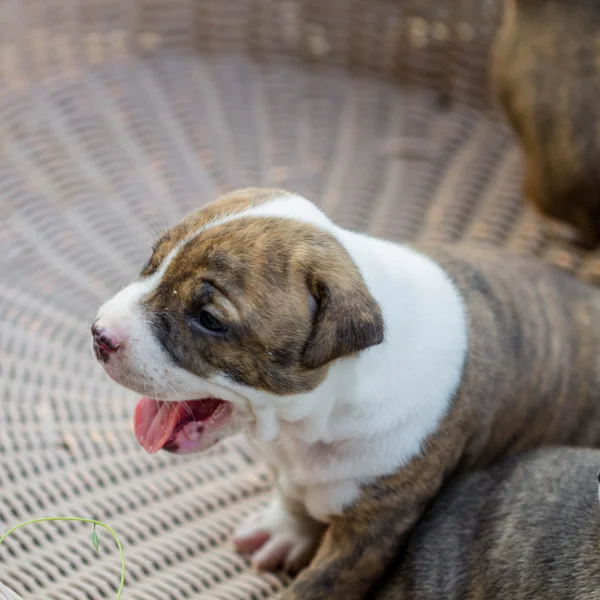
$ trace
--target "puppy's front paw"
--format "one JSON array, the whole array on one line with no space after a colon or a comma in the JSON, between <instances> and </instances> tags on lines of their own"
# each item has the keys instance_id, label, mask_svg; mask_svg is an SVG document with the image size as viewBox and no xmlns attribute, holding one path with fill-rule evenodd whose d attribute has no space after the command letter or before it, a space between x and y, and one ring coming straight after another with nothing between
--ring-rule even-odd
<instances>
[{"instance_id":1,"label":"puppy's front paw","mask_svg":"<svg viewBox=\"0 0 600 600\"><path fill-rule=\"evenodd\" d=\"M287 510L280 498L275 497L267 508L245 521L237 531L234 537L234 543L240 552L251 555L253 565L260 569L275 569L281 567L290 572L296 572L308 563L316 550L324 529L323 525L313 520L309 516L298 515Z\"/></svg>"}]
</instances>

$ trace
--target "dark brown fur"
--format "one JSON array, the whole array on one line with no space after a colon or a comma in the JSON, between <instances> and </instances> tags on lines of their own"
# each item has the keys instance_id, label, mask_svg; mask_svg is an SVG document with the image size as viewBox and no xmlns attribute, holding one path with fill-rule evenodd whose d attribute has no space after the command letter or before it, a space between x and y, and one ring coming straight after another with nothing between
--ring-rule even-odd
<instances>
[{"instance_id":1,"label":"dark brown fur","mask_svg":"<svg viewBox=\"0 0 600 600\"><path fill-rule=\"evenodd\" d=\"M470 322L469 354L461 385L450 410L438 429L427 441L421 453L397 473L364 488L360 499L330 525L315 558L284 596L285 600L359 600L382 574L429 503L452 474L482 466L501 456L545 445L559 444L597 446L600 442L600 292L540 262L499 253L466 248L421 247L423 251L443 266L457 284L465 300Z\"/></svg>"},{"instance_id":2,"label":"dark brown fur","mask_svg":"<svg viewBox=\"0 0 600 600\"><path fill-rule=\"evenodd\" d=\"M574 227L583 246L595 247L600 240L600 89L600 0L506 0L504 19L495 44L492 65L494 86L501 105L522 145L525 160L524 195L543 215Z\"/></svg>"},{"instance_id":3,"label":"dark brown fur","mask_svg":"<svg viewBox=\"0 0 600 600\"><path fill-rule=\"evenodd\" d=\"M600 513L597 476L600 460L600 451L563 448L556 448L505 458L492 467L457 478L430 507L408 542L382 580L368 596L371 600L598 600L600 595Z\"/></svg>"},{"instance_id":4,"label":"dark brown fur","mask_svg":"<svg viewBox=\"0 0 600 600\"><path fill-rule=\"evenodd\" d=\"M153 274L167 255L180 242L200 228L221 217L234 214L248 208L259 205L272 199L285 192L281 190L262 188L244 188L227 194L195 211L191 212L182 220L160 236L156 242L151 256L141 272L141 276L146 277Z\"/></svg>"}]
</instances>

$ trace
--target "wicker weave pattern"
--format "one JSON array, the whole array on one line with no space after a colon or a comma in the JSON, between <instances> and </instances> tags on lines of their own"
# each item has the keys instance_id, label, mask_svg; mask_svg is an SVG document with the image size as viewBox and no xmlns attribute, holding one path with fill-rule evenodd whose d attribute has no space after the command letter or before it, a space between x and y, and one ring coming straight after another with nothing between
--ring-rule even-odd
<instances>
[{"instance_id":1,"label":"wicker weave pattern","mask_svg":"<svg viewBox=\"0 0 600 600\"><path fill-rule=\"evenodd\" d=\"M269 481L242 439L229 440L205 456L182 460L165 455L145 456L131 434L132 395L109 382L89 351L89 326L99 304L132 278L142 263L156 231L227 189L250 184L283 185L312 197L340 224L399 240L424 236L450 242L474 241L538 255L593 279L600 274L599 260L547 239L537 219L519 201L520 157L509 134L490 109L485 70L490 35L497 21L498 2L485 0L141 0L0 0L0 529L34 517L73 514L107 521L122 535L128 566L126 600L199 598L228 600L272 597L286 580L273 575L257 575L230 548L229 533L245 514L265 501ZM62 523L24 528L0 548L0 580L25 598L96 600L115 597L120 562L111 540L101 532L101 559L97 558L83 527Z\"/></svg>"}]
</instances>

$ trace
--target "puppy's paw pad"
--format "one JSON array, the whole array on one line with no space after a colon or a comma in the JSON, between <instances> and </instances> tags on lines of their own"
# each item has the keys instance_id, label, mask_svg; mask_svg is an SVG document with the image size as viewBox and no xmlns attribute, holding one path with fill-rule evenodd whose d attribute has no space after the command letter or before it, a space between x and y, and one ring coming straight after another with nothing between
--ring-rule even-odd
<instances>
[{"instance_id":1,"label":"puppy's paw pad","mask_svg":"<svg viewBox=\"0 0 600 600\"><path fill-rule=\"evenodd\" d=\"M240 552L251 555L253 565L257 568L270 570L282 567L287 571L296 572L308 563L315 551L320 539L323 529L321 525L307 518L302 518L291 514L284 510L279 504L275 502L258 515L253 516L241 525L234 537L234 543Z\"/></svg>"}]
</instances>

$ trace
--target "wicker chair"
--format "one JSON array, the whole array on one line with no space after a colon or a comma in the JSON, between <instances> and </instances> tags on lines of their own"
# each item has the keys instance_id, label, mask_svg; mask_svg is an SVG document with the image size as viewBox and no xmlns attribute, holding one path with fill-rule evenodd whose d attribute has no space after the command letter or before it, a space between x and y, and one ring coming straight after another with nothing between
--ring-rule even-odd
<instances>
[{"instance_id":1,"label":"wicker chair","mask_svg":"<svg viewBox=\"0 0 600 600\"><path fill-rule=\"evenodd\" d=\"M454 243L479 243L540 256L592 280L600 278L600 260L547 237L539 220L520 199L521 158L511 135L493 110L486 73L490 40L498 21L499 0L0 0L0 530L39 516L77 515L106 521L122 536L127 564L126 600L238 599L271 598L287 583L284 576L255 573L230 545L230 532L245 514L264 503L270 487L265 471L241 438L229 440L205 455L181 459L163 453L148 457L135 442L131 428L132 395L109 381L90 353L89 326L99 304L132 278L143 262L156 232L224 191L253 183L285 186L315 199L340 224L398 240L424 237ZM86 529L80 524L52 523L22 528L0 546L0 581L24 598L95 600L115 598L121 562L112 539L99 530L101 555L97 557Z\"/></svg>"}]
</instances>

